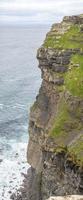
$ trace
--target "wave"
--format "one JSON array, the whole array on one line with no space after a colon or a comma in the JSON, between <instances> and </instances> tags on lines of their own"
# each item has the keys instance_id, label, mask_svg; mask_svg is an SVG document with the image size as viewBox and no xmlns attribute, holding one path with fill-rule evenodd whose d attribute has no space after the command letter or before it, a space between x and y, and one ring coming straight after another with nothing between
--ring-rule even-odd
<instances>
[{"instance_id":1,"label":"wave","mask_svg":"<svg viewBox=\"0 0 83 200\"><path fill-rule=\"evenodd\" d=\"M3 109L12 108L10 109L15 108L22 108L26 109L27 106L23 104L18 103L11 105L13 104L8 105L10 104L7 105L7 104L0 103L0 107L1 111Z\"/></svg>"}]
</instances>

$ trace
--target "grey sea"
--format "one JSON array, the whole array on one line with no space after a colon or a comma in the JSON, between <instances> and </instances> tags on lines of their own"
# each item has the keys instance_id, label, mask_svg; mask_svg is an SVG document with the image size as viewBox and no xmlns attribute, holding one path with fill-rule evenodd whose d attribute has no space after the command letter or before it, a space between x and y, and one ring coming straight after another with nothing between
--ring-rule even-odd
<instances>
[{"instance_id":1,"label":"grey sea","mask_svg":"<svg viewBox=\"0 0 83 200\"><path fill-rule=\"evenodd\" d=\"M23 178L21 174L26 172L29 166L26 160L26 152L28 140L28 127L29 115L30 107L34 101L39 89L41 82L41 76L40 71L37 67L38 63L36 59L37 48L41 45L50 26L36 25L28 25L27 27L19 26L20 27L10 26L0 26L0 200L9 200L11 192L15 191L22 183Z\"/></svg>"}]
</instances>

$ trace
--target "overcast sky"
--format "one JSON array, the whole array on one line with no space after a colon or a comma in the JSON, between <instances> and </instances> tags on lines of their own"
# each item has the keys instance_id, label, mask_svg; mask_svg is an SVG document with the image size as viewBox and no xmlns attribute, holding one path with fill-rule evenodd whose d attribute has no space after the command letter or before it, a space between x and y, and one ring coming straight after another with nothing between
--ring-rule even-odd
<instances>
[{"instance_id":1,"label":"overcast sky","mask_svg":"<svg viewBox=\"0 0 83 200\"><path fill-rule=\"evenodd\" d=\"M78 14L83 12L83 0L0 0L0 23L24 23L22 24L31 23L53 23L56 21L60 20L62 16L74 14Z\"/></svg>"}]
</instances>

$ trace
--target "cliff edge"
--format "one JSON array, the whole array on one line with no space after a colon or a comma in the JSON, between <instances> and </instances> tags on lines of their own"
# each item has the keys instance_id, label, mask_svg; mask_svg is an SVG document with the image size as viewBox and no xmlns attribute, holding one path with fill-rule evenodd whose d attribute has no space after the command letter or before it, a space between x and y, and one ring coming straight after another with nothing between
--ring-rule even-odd
<instances>
[{"instance_id":1,"label":"cliff edge","mask_svg":"<svg viewBox=\"0 0 83 200\"><path fill-rule=\"evenodd\" d=\"M45 200L52 196L56 197L51 199L59 199L55 196L79 195L83 195L83 14L78 16L64 17L63 21L60 23L52 25L51 31L47 35L44 43L38 51L37 54L37 58L39 62L39 67L42 73L42 84L35 102L31 109L30 115L29 130L30 137L29 139L28 152L27 150L28 163L32 166L29 170L29 176L28 181L25 180L24 184L26 187L26 194L24 199L31 200ZM75 199L83 199L78 197Z\"/></svg>"},{"instance_id":2,"label":"cliff edge","mask_svg":"<svg viewBox=\"0 0 83 200\"><path fill-rule=\"evenodd\" d=\"M51 196L59 196L77 194L83 194L83 15L78 15L80 16L65 17L61 23L55 24L52 27L51 31L47 35L44 43L37 53L37 58L39 62L39 67L42 73L42 84L35 102L31 109L30 117L29 130L30 136L28 150L28 161L34 170L35 176L35 184L38 184L37 190L38 190L37 196L32 195L31 200L40 199L45 200Z\"/></svg>"}]
</instances>

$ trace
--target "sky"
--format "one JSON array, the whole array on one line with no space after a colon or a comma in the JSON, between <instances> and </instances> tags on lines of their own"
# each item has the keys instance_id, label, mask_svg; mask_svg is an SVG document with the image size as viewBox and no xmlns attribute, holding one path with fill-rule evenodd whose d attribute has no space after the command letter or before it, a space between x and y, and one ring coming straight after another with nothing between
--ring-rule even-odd
<instances>
[{"instance_id":1,"label":"sky","mask_svg":"<svg viewBox=\"0 0 83 200\"><path fill-rule=\"evenodd\" d=\"M63 16L75 14L82 14L83 10L83 0L0 0L0 23L5 24L3 23L22 24L28 24L33 23L48 24L53 23L59 21Z\"/></svg>"}]
</instances>

